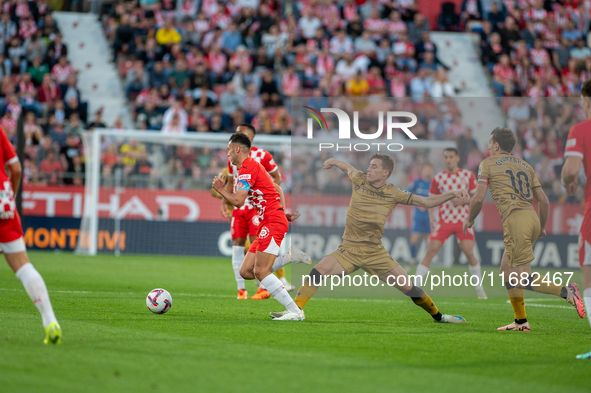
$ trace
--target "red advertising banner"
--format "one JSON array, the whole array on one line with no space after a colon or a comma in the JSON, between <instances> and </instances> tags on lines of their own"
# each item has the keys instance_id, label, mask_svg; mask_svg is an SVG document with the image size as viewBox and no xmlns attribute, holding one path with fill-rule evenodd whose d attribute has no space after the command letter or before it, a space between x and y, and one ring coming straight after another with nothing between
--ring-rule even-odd
<instances>
[{"instance_id":1,"label":"red advertising banner","mask_svg":"<svg viewBox=\"0 0 591 393\"><path fill-rule=\"evenodd\" d=\"M167 221L183 221L192 222L203 221L224 222L220 212L220 200L210 195L209 191L157 190L141 188L123 188L119 194L114 188L101 188L99 195L99 217L108 218L137 219ZM28 185L23 192L23 212L25 216L81 218L84 204L84 188L73 186L34 186ZM313 195L298 195L291 198L286 196L288 205L293 210L298 210L302 216L294 223L298 225L329 227L344 227L350 197L346 195L339 196ZM548 234L578 235L583 219L583 207L575 205L552 205L547 228ZM476 230L487 232L502 232L502 223L493 201L486 202L476 222ZM398 229L407 229L412 226L413 207L399 205L388 218L385 228Z\"/></svg>"}]
</instances>

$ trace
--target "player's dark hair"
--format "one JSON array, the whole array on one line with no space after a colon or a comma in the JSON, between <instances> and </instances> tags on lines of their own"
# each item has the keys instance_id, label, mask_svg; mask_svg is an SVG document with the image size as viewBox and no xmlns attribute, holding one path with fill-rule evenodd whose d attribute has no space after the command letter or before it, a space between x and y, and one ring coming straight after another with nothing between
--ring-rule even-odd
<instances>
[{"instance_id":1,"label":"player's dark hair","mask_svg":"<svg viewBox=\"0 0 591 393\"><path fill-rule=\"evenodd\" d=\"M374 159L378 159L381 160L382 164L382 168L388 170L389 172L388 176L389 178L392 174L395 166L394 161L391 157L385 154L380 153L376 153L371 157L370 161Z\"/></svg>"},{"instance_id":2,"label":"player's dark hair","mask_svg":"<svg viewBox=\"0 0 591 393\"><path fill-rule=\"evenodd\" d=\"M454 152L456 156L459 156L459 151L455 148L450 147L445 149L444 150L444 154L449 151Z\"/></svg>"},{"instance_id":3,"label":"player's dark hair","mask_svg":"<svg viewBox=\"0 0 591 393\"><path fill-rule=\"evenodd\" d=\"M493 143L498 143L501 150L510 153L513 149L516 143L516 137L512 130L508 128L502 128L498 127L493 130L491 134Z\"/></svg>"},{"instance_id":4,"label":"player's dark hair","mask_svg":"<svg viewBox=\"0 0 591 393\"><path fill-rule=\"evenodd\" d=\"M246 135L239 133L234 133L230 138L229 142L233 144L237 144L246 147L249 151L251 148L251 143L250 139Z\"/></svg>"},{"instance_id":5,"label":"player's dark hair","mask_svg":"<svg viewBox=\"0 0 591 393\"><path fill-rule=\"evenodd\" d=\"M240 127L244 127L248 129L252 132L253 136L256 136L256 131L255 127L251 124L245 123L238 125L238 129Z\"/></svg>"},{"instance_id":6,"label":"player's dark hair","mask_svg":"<svg viewBox=\"0 0 591 393\"><path fill-rule=\"evenodd\" d=\"M585 81L582 86L581 89L581 95L584 97L591 97L591 79Z\"/></svg>"}]
</instances>

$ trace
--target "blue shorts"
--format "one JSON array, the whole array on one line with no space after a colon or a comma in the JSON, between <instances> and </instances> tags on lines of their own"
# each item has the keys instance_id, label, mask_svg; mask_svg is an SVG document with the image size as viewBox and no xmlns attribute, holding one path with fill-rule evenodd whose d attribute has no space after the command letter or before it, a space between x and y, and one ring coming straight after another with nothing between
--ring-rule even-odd
<instances>
[{"instance_id":1,"label":"blue shorts","mask_svg":"<svg viewBox=\"0 0 591 393\"><path fill-rule=\"evenodd\" d=\"M429 217L428 211L423 212L415 211L411 233L415 233L430 234L431 232Z\"/></svg>"}]
</instances>

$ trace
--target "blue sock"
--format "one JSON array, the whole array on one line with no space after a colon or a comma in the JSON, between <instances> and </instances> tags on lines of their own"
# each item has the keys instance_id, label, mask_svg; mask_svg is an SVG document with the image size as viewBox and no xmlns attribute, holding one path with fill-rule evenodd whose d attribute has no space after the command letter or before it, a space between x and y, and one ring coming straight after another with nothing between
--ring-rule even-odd
<instances>
[{"instance_id":1,"label":"blue sock","mask_svg":"<svg viewBox=\"0 0 591 393\"><path fill-rule=\"evenodd\" d=\"M418 244L411 244L410 246L411 256L414 260L416 258L418 249Z\"/></svg>"}]
</instances>

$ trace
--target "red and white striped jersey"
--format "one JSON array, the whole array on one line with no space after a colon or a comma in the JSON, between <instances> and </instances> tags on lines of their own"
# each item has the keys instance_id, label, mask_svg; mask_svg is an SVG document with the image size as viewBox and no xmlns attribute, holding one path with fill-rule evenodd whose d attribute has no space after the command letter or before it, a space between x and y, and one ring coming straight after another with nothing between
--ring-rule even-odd
<instances>
[{"instance_id":1,"label":"red and white striped jersey","mask_svg":"<svg viewBox=\"0 0 591 393\"><path fill-rule=\"evenodd\" d=\"M477 184L477 179L473 172L465 169L459 168L455 173L451 173L446 170L437 174L432 180L430 189L429 191L430 195L438 195L456 191L464 190L470 194L476 190ZM463 205L455 206L449 201L439 206L438 212L439 223L449 223L453 224L462 222L469 217L469 204Z\"/></svg>"},{"instance_id":2,"label":"red and white striped jersey","mask_svg":"<svg viewBox=\"0 0 591 393\"><path fill-rule=\"evenodd\" d=\"M524 19L531 21L539 21L533 23L533 27L536 32L539 33L541 32L545 25L544 25L543 21L549 17L548 12L544 9L535 9L531 8L524 13Z\"/></svg>"},{"instance_id":3,"label":"red and white striped jersey","mask_svg":"<svg viewBox=\"0 0 591 393\"><path fill-rule=\"evenodd\" d=\"M14 163L18 162L18 158L12 145L4 131L0 127L0 161L3 163L0 167L0 220L14 217L14 213L16 210L16 206L14 200L14 194L10 179L6 173L5 166L14 164Z\"/></svg>"},{"instance_id":4,"label":"red and white striped jersey","mask_svg":"<svg viewBox=\"0 0 591 393\"><path fill-rule=\"evenodd\" d=\"M238 190L246 190L248 193L247 199L251 205L255 208L260 219L264 222L265 218L271 220L273 216L284 215L284 212L280 202L280 195L275 188L273 181L270 175L265 172L265 168L251 157L248 157L243 163L236 176L237 180L235 187Z\"/></svg>"},{"instance_id":5,"label":"red and white striped jersey","mask_svg":"<svg viewBox=\"0 0 591 393\"><path fill-rule=\"evenodd\" d=\"M530 54L531 60L533 64L539 67L543 64L545 60L550 58L550 57L547 50L542 48L540 49L535 49L535 48L530 50Z\"/></svg>"},{"instance_id":6,"label":"red and white striped jersey","mask_svg":"<svg viewBox=\"0 0 591 393\"><path fill-rule=\"evenodd\" d=\"M267 150L263 149L253 146L250 152L250 157L262 165L267 172L268 173L272 173L278 170L278 167L274 160L272 155ZM238 168L230 162L228 158L228 174L233 177L234 187L232 192L236 192L236 188L238 180L237 176L236 176L239 172ZM248 198L242 207L236 208L240 210L251 209L254 207L248 202Z\"/></svg>"}]
</instances>

